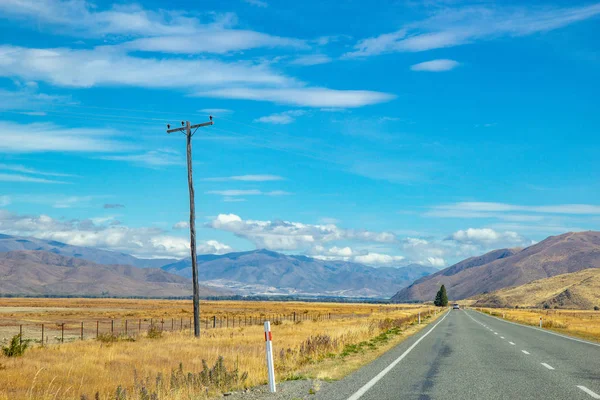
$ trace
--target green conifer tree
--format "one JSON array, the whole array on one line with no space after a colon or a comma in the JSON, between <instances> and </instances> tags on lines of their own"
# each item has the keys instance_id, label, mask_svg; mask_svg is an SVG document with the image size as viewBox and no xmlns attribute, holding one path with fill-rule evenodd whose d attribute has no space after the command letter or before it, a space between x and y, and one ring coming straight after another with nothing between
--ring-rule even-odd
<instances>
[{"instance_id":1,"label":"green conifer tree","mask_svg":"<svg viewBox=\"0 0 600 400\"><path fill-rule=\"evenodd\" d=\"M448 298L445 286L443 284L440 289L441 295L441 306L444 307L448 305Z\"/></svg>"}]
</instances>

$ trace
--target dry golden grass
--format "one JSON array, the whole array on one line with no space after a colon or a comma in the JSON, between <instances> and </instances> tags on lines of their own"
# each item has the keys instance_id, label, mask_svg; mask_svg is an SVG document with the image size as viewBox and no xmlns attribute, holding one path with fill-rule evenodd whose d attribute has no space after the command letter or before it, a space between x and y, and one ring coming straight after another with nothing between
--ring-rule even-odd
<instances>
[{"instance_id":1,"label":"dry golden grass","mask_svg":"<svg viewBox=\"0 0 600 400\"><path fill-rule=\"evenodd\" d=\"M495 316L516 322L534 326L539 326L540 317L542 317L543 328L578 337L589 340L600 341L600 311L566 310L521 309L481 308L475 308L491 315Z\"/></svg>"},{"instance_id":2,"label":"dry golden grass","mask_svg":"<svg viewBox=\"0 0 600 400\"><path fill-rule=\"evenodd\" d=\"M163 399L191 399L208 394L205 385L188 384L187 372L198 374L203 368L202 359L212 367L221 356L229 372L237 367L240 375L248 373L244 382L230 382L219 387L209 385L208 396L220 391L266 383L263 327L255 326L203 330L201 341L192 338L188 330L164 333L162 338L152 339L139 335L134 342L122 341L107 344L93 339L43 347L36 345L20 358L0 357L0 400L17 399L81 399L83 394L87 398L114 399L119 385L132 398L140 398L144 390L157 391ZM287 320L273 327L275 361L278 380L294 379L300 376L312 376L322 378L338 378L365 363L423 326L413 324L418 312L427 313L433 308L413 305L387 305L278 302L203 302L204 314L225 316L290 314L296 311L298 315L310 315L316 318L296 323ZM94 321L99 318L171 318L174 314L190 316L190 301L58 299L2 299L0 303L0 323L49 321L56 324L66 319ZM331 312L333 319L322 319ZM182 364L182 372L173 374Z\"/></svg>"}]
</instances>

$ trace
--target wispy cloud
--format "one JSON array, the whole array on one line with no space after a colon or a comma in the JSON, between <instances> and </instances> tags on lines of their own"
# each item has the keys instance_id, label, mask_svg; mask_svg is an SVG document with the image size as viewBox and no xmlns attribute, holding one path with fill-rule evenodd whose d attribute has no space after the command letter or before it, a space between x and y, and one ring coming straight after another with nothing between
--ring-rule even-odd
<instances>
[{"instance_id":1,"label":"wispy cloud","mask_svg":"<svg viewBox=\"0 0 600 400\"><path fill-rule=\"evenodd\" d=\"M459 218L486 218L495 217L500 214L509 213L561 214L564 215L600 215L600 205L582 204L532 205L534 206L517 205L505 203L483 202L461 202L451 204L434 206L424 214L427 216L436 217Z\"/></svg>"},{"instance_id":2,"label":"wispy cloud","mask_svg":"<svg viewBox=\"0 0 600 400\"><path fill-rule=\"evenodd\" d=\"M7 206L11 204L11 199L9 196L3 195L1 196L0 197L0 207L3 207Z\"/></svg>"},{"instance_id":3,"label":"wispy cloud","mask_svg":"<svg viewBox=\"0 0 600 400\"><path fill-rule=\"evenodd\" d=\"M265 116L255 119L254 122L258 122L274 124L289 124L295 121L296 117L304 115L306 112L303 110L292 110L283 112L269 115L270 116Z\"/></svg>"},{"instance_id":4,"label":"wispy cloud","mask_svg":"<svg viewBox=\"0 0 600 400\"><path fill-rule=\"evenodd\" d=\"M69 174L52 172L48 171L43 171L23 166L24 165L8 164L0 164L0 170L4 170L18 172L27 174L47 176L62 177L73 177L76 175Z\"/></svg>"},{"instance_id":5,"label":"wispy cloud","mask_svg":"<svg viewBox=\"0 0 600 400\"><path fill-rule=\"evenodd\" d=\"M233 110L221 108L205 108L198 111L200 112L208 114L215 116L224 115L233 113Z\"/></svg>"},{"instance_id":6,"label":"wispy cloud","mask_svg":"<svg viewBox=\"0 0 600 400\"><path fill-rule=\"evenodd\" d=\"M125 205L121 204L113 203L106 203L108 204L104 204L103 207L105 209L114 209L125 208Z\"/></svg>"},{"instance_id":7,"label":"wispy cloud","mask_svg":"<svg viewBox=\"0 0 600 400\"><path fill-rule=\"evenodd\" d=\"M292 60L289 64L297 65L308 66L324 64L331 62L332 58L326 55L322 54L313 54L307 55L300 56Z\"/></svg>"},{"instance_id":8,"label":"wispy cloud","mask_svg":"<svg viewBox=\"0 0 600 400\"><path fill-rule=\"evenodd\" d=\"M267 101L298 106L302 106L324 108L352 108L392 101L396 96L392 94L372 91L352 90L336 90L332 89L311 87L293 88L253 88L233 87L231 88L225 88L208 91L197 92L196 96L246 100Z\"/></svg>"},{"instance_id":9,"label":"wispy cloud","mask_svg":"<svg viewBox=\"0 0 600 400\"><path fill-rule=\"evenodd\" d=\"M202 181L243 181L254 182L275 181L280 181L286 179L282 177L277 175L238 175L240 176L219 177L203 178Z\"/></svg>"},{"instance_id":10,"label":"wispy cloud","mask_svg":"<svg viewBox=\"0 0 600 400\"><path fill-rule=\"evenodd\" d=\"M422 21L409 24L394 32L383 34L376 37L361 40L355 46L354 51L347 53L345 57L354 57L369 56L393 52L417 52L462 45L481 40L490 40L501 37L515 37L531 35L540 32L551 31L581 21L588 19L600 14L600 4L593 4L584 6L568 7L505 7L467 6L452 8L444 8L428 19Z\"/></svg>"},{"instance_id":11,"label":"wispy cloud","mask_svg":"<svg viewBox=\"0 0 600 400\"><path fill-rule=\"evenodd\" d=\"M433 60L412 65L410 70L417 71L440 72L452 70L461 64L456 61L448 59L436 59L438 60Z\"/></svg>"},{"instance_id":12,"label":"wispy cloud","mask_svg":"<svg viewBox=\"0 0 600 400\"><path fill-rule=\"evenodd\" d=\"M217 190L207 191L206 194L211 194L225 196L229 197L240 196L254 196L258 195L275 196L280 196L291 195L292 193L284 191L279 190L273 191L269 191L265 192L260 190L252 189L247 190Z\"/></svg>"},{"instance_id":13,"label":"wispy cloud","mask_svg":"<svg viewBox=\"0 0 600 400\"><path fill-rule=\"evenodd\" d=\"M258 0L245 0L243 1L247 3L258 7L264 8L268 7L268 3L266 1Z\"/></svg>"},{"instance_id":14,"label":"wispy cloud","mask_svg":"<svg viewBox=\"0 0 600 400\"><path fill-rule=\"evenodd\" d=\"M98 158L108 160L129 162L134 164L152 168L163 167L177 165L183 165L185 162L181 154L175 151L167 149L161 149L157 150L153 150L138 154L119 155L103 156Z\"/></svg>"},{"instance_id":15,"label":"wispy cloud","mask_svg":"<svg viewBox=\"0 0 600 400\"><path fill-rule=\"evenodd\" d=\"M67 128L48 123L40 123L22 124L6 121L0 121L0 153L66 152L115 152L124 151L133 147L129 144L116 139L118 131L110 129L76 128ZM27 132L28 141L23 139L23 132Z\"/></svg>"}]
</instances>

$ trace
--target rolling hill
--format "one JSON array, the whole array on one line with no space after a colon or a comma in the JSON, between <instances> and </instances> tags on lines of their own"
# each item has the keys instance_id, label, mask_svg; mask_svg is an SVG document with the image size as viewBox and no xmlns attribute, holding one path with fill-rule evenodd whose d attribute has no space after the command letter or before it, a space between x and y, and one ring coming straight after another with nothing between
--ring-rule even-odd
<instances>
[{"instance_id":1,"label":"rolling hill","mask_svg":"<svg viewBox=\"0 0 600 400\"><path fill-rule=\"evenodd\" d=\"M120 297L136 296L151 297L169 297L192 296L191 280L154 268L139 268L127 265L103 265L72 257L67 257L44 251L12 251L0 253L0 295L68 295L97 296L104 295ZM213 296L229 294L218 289L201 287L200 296Z\"/></svg>"},{"instance_id":2,"label":"rolling hill","mask_svg":"<svg viewBox=\"0 0 600 400\"><path fill-rule=\"evenodd\" d=\"M502 289L488 294L479 295L474 297L474 306L489 307L538 307L586 309L590 309L596 306L600 306L600 268L593 268L576 272L563 274L539 280L520 286Z\"/></svg>"},{"instance_id":3,"label":"rolling hill","mask_svg":"<svg viewBox=\"0 0 600 400\"><path fill-rule=\"evenodd\" d=\"M474 257L416 281L393 296L392 301L397 302L432 300L440 286L444 284L451 299L463 299L476 295L509 287L522 285L536 280L587 269L600 267L600 232L588 231L589 232L568 233L557 236L552 236L536 244L522 250L510 249L497 250L478 257Z\"/></svg>"},{"instance_id":4,"label":"rolling hill","mask_svg":"<svg viewBox=\"0 0 600 400\"><path fill-rule=\"evenodd\" d=\"M105 250L89 247L75 246L56 241L39 239L31 237L20 237L0 234L0 253L4 252L26 250L45 251L68 257L80 258L100 264L113 265L130 265L142 268L159 268L164 265L178 261L175 259L142 259L123 253Z\"/></svg>"},{"instance_id":5,"label":"rolling hill","mask_svg":"<svg viewBox=\"0 0 600 400\"><path fill-rule=\"evenodd\" d=\"M298 295L347 296L358 297L388 297L414 280L437 271L437 269L414 264L409 266L397 268L387 267L376 268L355 263L340 261L325 261L304 256L288 255L266 250L248 251L221 255L198 255L199 275L201 282L211 286L228 288L242 294L275 294ZM191 277L191 259L186 259L162 267L163 270L186 277Z\"/></svg>"}]
</instances>

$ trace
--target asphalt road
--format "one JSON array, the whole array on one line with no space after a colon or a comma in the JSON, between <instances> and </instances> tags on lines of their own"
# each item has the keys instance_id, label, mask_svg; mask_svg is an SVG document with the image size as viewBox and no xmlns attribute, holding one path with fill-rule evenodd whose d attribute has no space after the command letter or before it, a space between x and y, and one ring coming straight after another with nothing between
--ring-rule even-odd
<instances>
[{"instance_id":1,"label":"asphalt road","mask_svg":"<svg viewBox=\"0 0 600 400\"><path fill-rule=\"evenodd\" d=\"M515 324L471 310L451 310L447 314L378 359L344 379L325 388L315 397L328 400L443 399L600 399L600 345L560 336L544 330Z\"/></svg>"}]
</instances>

